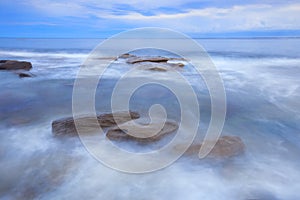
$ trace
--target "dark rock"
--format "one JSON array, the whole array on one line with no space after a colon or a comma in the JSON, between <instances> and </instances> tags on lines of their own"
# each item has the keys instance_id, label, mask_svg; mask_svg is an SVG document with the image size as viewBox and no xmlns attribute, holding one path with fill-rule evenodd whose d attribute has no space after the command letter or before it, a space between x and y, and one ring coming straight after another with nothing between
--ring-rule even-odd
<instances>
[{"instance_id":1,"label":"dark rock","mask_svg":"<svg viewBox=\"0 0 300 200\"><path fill-rule=\"evenodd\" d=\"M29 62L23 61L7 60L0 60L0 70L27 70L27 71L31 69L32 68L32 64Z\"/></svg>"},{"instance_id":2,"label":"dark rock","mask_svg":"<svg viewBox=\"0 0 300 200\"><path fill-rule=\"evenodd\" d=\"M166 62L170 59L169 58L161 57L160 56L156 57L148 57L144 56L146 57L131 57L127 59L127 63L132 64L143 62Z\"/></svg>"},{"instance_id":3,"label":"dark rock","mask_svg":"<svg viewBox=\"0 0 300 200\"><path fill-rule=\"evenodd\" d=\"M139 128L134 125L133 121L130 121L125 123L120 126L122 128L116 127L114 127L108 130L106 137L107 137L111 140L131 140L141 142L154 142L160 140L162 137L175 131L179 128L178 127L177 123L170 121L166 121L162 129L158 131L159 132L155 134L156 129L159 125L158 121L153 123L152 129L151 127ZM134 120L136 124L137 123L143 126L148 125L147 122L145 125L137 121L139 120ZM135 135L139 137L137 137L133 136Z\"/></svg>"},{"instance_id":4,"label":"dark rock","mask_svg":"<svg viewBox=\"0 0 300 200\"><path fill-rule=\"evenodd\" d=\"M30 73L24 72L18 72L20 73L16 73L18 74L20 78L33 77L34 77L34 75Z\"/></svg>"},{"instance_id":5,"label":"dark rock","mask_svg":"<svg viewBox=\"0 0 300 200\"><path fill-rule=\"evenodd\" d=\"M104 127L108 127L113 126L117 124L123 123L131 120L139 118L141 116L136 112L131 112L130 110L130 116L125 112L121 112L102 114L97 116L97 120L95 120L95 118L87 116L76 118L76 124L79 124L81 133L82 132L91 133L97 130L99 126ZM77 131L75 125L73 117L69 117L67 118L60 119L52 122L52 131L54 135L73 135L73 136L77 135Z\"/></svg>"}]
</instances>

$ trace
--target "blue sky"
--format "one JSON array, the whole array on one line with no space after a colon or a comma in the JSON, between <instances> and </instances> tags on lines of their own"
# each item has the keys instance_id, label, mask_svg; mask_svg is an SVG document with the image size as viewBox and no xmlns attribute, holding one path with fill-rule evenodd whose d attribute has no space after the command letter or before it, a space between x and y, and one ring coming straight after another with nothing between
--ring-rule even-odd
<instances>
[{"instance_id":1,"label":"blue sky","mask_svg":"<svg viewBox=\"0 0 300 200\"><path fill-rule=\"evenodd\" d=\"M105 38L117 33L134 28L145 27L157 27L170 28L184 33L193 37L251 37L262 36L266 37L271 36L300 36L300 1L290 0L255 0L251 1L247 0L235 0L231 1L221 0L160 0L156 1L152 0L129 0L125 1L119 0L74 0L70 1L64 0L17 0L13 1L5 0L0 0L0 22L1 26L0 37L43 38Z\"/></svg>"}]
</instances>

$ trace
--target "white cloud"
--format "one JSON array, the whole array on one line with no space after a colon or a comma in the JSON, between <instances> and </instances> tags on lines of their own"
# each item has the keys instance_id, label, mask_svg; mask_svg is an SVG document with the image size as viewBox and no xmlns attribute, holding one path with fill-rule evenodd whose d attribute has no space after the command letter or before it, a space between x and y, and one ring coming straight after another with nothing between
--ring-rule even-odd
<instances>
[{"instance_id":1,"label":"white cloud","mask_svg":"<svg viewBox=\"0 0 300 200\"><path fill-rule=\"evenodd\" d=\"M276 7L269 5L256 5L234 6L230 8L214 8L194 9L188 10L184 13L168 14L159 14L151 16L146 16L139 13L133 12L121 16L111 15L105 15L106 18L123 21L139 25L151 25L149 26L157 25L180 29L184 29L187 31L198 32L217 32L236 31L259 30L275 30L296 29L300 29L300 20L299 16L300 10L300 4L292 4L294 5L276 6Z\"/></svg>"},{"instance_id":2,"label":"white cloud","mask_svg":"<svg viewBox=\"0 0 300 200\"><path fill-rule=\"evenodd\" d=\"M188 33L189 32L222 32L237 31L260 30L277 30L300 29L300 20L299 16L300 10L300 3L292 3L286 4L278 3L273 6L269 4L235 5L227 8L216 7L212 6L200 9L187 8L183 9L182 5L189 2L193 2L196 0L186 0L188 1L176 0L172 1L166 0L155 1L149 0L133 0L127 3L122 11L118 6L124 5L124 1L118 0L104 0L100 1L92 0L88 1L80 0L73 0L72 3L65 3L62 1L38 0L31 0L31 4L37 10L46 15L54 17L61 17L70 16L80 18L87 18L87 24L95 26L100 23L102 26L114 28L120 24L124 27L132 28L136 27L151 26L171 28ZM164 13L160 8L168 6L179 9L177 13L171 14ZM153 9L154 15L144 15L140 10ZM126 8L127 4L131 9Z\"/></svg>"}]
</instances>

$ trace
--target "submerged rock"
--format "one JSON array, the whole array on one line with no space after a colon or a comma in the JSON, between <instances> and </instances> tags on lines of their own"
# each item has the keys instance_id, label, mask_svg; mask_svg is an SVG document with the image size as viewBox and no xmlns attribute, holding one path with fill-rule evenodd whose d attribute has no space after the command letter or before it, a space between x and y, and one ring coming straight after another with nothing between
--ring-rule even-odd
<instances>
[{"instance_id":1,"label":"submerged rock","mask_svg":"<svg viewBox=\"0 0 300 200\"><path fill-rule=\"evenodd\" d=\"M168 67L167 67L164 65L157 63L142 63L144 64L139 64L138 63L137 68L143 70L157 71L161 72L165 72L169 70Z\"/></svg>"},{"instance_id":2,"label":"submerged rock","mask_svg":"<svg viewBox=\"0 0 300 200\"><path fill-rule=\"evenodd\" d=\"M117 124L126 122L135 119L139 118L141 116L136 112L129 111L130 115L128 115L128 112L122 112L110 113L102 114L97 116L97 120L95 120L95 118L89 116L81 117L76 119L76 124L78 123L80 126L80 130L87 133L90 133L97 130L99 126L104 127L108 127L113 126ZM52 131L54 135L77 135L77 133L73 117L69 117L57 120L56 120L52 122Z\"/></svg>"},{"instance_id":3,"label":"submerged rock","mask_svg":"<svg viewBox=\"0 0 300 200\"><path fill-rule=\"evenodd\" d=\"M130 64L138 65L138 67L145 70L158 71L163 71L163 72L167 71L172 67L178 67L180 68L185 66L186 65L179 61L187 61L183 58L170 58L159 56L138 56L127 53L120 55L118 58L126 59L126 61L129 65ZM170 63L168 62L169 60L173 62ZM174 61L178 61L179 62L174 62Z\"/></svg>"},{"instance_id":4,"label":"submerged rock","mask_svg":"<svg viewBox=\"0 0 300 200\"><path fill-rule=\"evenodd\" d=\"M48 152L45 154L39 154L24 161L24 163L20 164L16 167L11 168L8 174L18 173L20 178L20 179L13 187L16 192L12 195L14 196L10 199L21 199L19 200L28 199L40 199L45 193L50 192L56 189L62 185L66 179L78 166L81 159L79 156L71 156L67 154L60 149L55 152ZM17 168L20 172L16 172ZM23 172L26 171L26 173Z\"/></svg>"},{"instance_id":5,"label":"submerged rock","mask_svg":"<svg viewBox=\"0 0 300 200\"><path fill-rule=\"evenodd\" d=\"M30 73L24 72L19 72L16 74L18 74L20 78L32 77L36 76Z\"/></svg>"},{"instance_id":6,"label":"submerged rock","mask_svg":"<svg viewBox=\"0 0 300 200\"><path fill-rule=\"evenodd\" d=\"M160 140L162 137L175 131L179 128L176 122L170 121L166 121L162 129L158 130L157 129L160 125L159 121L155 122L156 121L152 122L152 126L146 127L149 124L145 123L142 123L138 120L133 120L135 121L130 121L125 123L120 126L122 128L116 127L112 127L114 128L109 129L106 135L110 140L129 140L141 142L154 142ZM140 128L134 125L137 123L146 128ZM137 137L133 136L135 135L139 137Z\"/></svg>"},{"instance_id":7,"label":"submerged rock","mask_svg":"<svg viewBox=\"0 0 300 200\"><path fill-rule=\"evenodd\" d=\"M136 57L131 57L127 59L127 63L132 64L143 62L166 62L170 59L169 58L157 56L158 57L146 57L148 56L142 57L138 57L134 56Z\"/></svg>"},{"instance_id":8,"label":"submerged rock","mask_svg":"<svg viewBox=\"0 0 300 200\"><path fill-rule=\"evenodd\" d=\"M145 62L141 62L143 63L138 63L134 65L137 66L138 69L154 71L163 72L169 71L173 69L180 68L182 67L182 63L161 63Z\"/></svg>"},{"instance_id":9,"label":"submerged rock","mask_svg":"<svg viewBox=\"0 0 300 200\"><path fill-rule=\"evenodd\" d=\"M31 69L32 68L32 64L29 62L24 61L8 60L0 60L0 70L27 70L27 71Z\"/></svg>"},{"instance_id":10,"label":"submerged rock","mask_svg":"<svg viewBox=\"0 0 300 200\"><path fill-rule=\"evenodd\" d=\"M223 136L218 139L218 140L214 147L211 151L207 156L207 157L220 158L231 157L236 156L244 152L245 148L245 145L239 136ZM185 151L185 155L190 156L194 155L198 155L202 144L193 144ZM183 145L177 145L175 148L176 151L180 151L183 149Z\"/></svg>"}]
</instances>

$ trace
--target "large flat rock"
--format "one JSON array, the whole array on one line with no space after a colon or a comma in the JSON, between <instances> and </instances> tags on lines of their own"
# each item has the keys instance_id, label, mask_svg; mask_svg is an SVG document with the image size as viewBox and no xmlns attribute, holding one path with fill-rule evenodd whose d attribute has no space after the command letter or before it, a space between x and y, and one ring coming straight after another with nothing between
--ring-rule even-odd
<instances>
[{"instance_id":1,"label":"large flat rock","mask_svg":"<svg viewBox=\"0 0 300 200\"><path fill-rule=\"evenodd\" d=\"M129 57L126 62L130 64L133 64L143 62L166 62L170 59L169 58L157 56L158 57L143 56L145 57Z\"/></svg>"},{"instance_id":2,"label":"large flat rock","mask_svg":"<svg viewBox=\"0 0 300 200\"><path fill-rule=\"evenodd\" d=\"M99 125L102 127L107 127L114 126L118 123L124 123L133 119L136 119L140 117L139 113L130 111L128 116L128 112L121 112L111 113L101 114L97 116L97 120L94 118L89 116L79 117L81 118L76 118L76 124L80 126L80 131L86 133L91 133L98 130ZM52 122L52 131L54 135L73 135L73 136L77 135L77 131L75 125L75 123L73 117L66 117L68 118L64 118L56 120Z\"/></svg>"}]
</instances>

